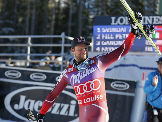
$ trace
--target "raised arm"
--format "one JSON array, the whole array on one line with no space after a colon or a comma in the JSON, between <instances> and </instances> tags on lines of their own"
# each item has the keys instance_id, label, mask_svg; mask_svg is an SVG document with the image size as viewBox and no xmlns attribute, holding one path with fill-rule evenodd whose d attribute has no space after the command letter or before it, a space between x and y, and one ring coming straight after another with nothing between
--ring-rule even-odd
<instances>
[{"instance_id":1,"label":"raised arm","mask_svg":"<svg viewBox=\"0 0 162 122\"><path fill-rule=\"evenodd\" d=\"M100 70L104 72L108 67L111 64L117 60L118 60L123 56L127 54L133 43L136 36L138 37L139 36L140 38L141 34L139 31L139 29L137 25L130 16L128 16L128 20L131 26L131 31L128 36L127 38L121 46L115 50L108 54L108 53L104 55L98 57L98 66ZM135 16L139 23L140 22L142 21L142 14L139 12L135 12Z\"/></svg>"},{"instance_id":2,"label":"raised arm","mask_svg":"<svg viewBox=\"0 0 162 122\"><path fill-rule=\"evenodd\" d=\"M101 71L105 71L108 67L108 66L117 60L118 60L123 56L127 54L133 43L135 38L135 35L134 34L130 32L128 36L124 42L120 47L113 51L109 53L98 56L98 66Z\"/></svg>"}]
</instances>

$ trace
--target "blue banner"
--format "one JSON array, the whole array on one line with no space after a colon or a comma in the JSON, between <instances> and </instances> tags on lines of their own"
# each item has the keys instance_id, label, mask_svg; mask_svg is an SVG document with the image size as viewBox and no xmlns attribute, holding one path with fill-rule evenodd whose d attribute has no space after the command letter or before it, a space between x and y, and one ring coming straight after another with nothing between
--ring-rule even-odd
<instances>
[{"instance_id":1,"label":"blue banner","mask_svg":"<svg viewBox=\"0 0 162 122\"><path fill-rule=\"evenodd\" d=\"M120 46L125 40L127 38L131 28L130 25L97 25L93 26L93 51L102 52L111 52ZM146 39L145 37L139 38L141 39L136 38L130 51L135 52L154 52L154 50L153 48ZM153 40L156 43L158 39L158 37ZM155 35L158 35L158 33L157 31ZM157 29L156 27L155 25L155 29Z\"/></svg>"}]
</instances>

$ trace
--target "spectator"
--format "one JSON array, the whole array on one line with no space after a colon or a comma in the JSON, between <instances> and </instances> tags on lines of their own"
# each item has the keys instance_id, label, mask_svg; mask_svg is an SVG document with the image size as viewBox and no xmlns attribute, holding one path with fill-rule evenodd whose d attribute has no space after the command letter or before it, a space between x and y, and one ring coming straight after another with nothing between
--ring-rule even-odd
<instances>
[{"instance_id":1,"label":"spectator","mask_svg":"<svg viewBox=\"0 0 162 122\"><path fill-rule=\"evenodd\" d=\"M14 63L13 63L11 58L7 58L9 59L6 61L6 66L14 66Z\"/></svg>"},{"instance_id":2,"label":"spectator","mask_svg":"<svg viewBox=\"0 0 162 122\"><path fill-rule=\"evenodd\" d=\"M57 57L55 60L55 69L56 71L61 70L62 61L62 57Z\"/></svg>"},{"instance_id":3,"label":"spectator","mask_svg":"<svg viewBox=\"0 0 162 122\"><path fill-rule=\"evenodd\" d=\"M49 55L51 52L49 49L46 53L46 57L42 59L41 60L41 61L38 68L44 70L51 70L50 63L51 59L50 59Z\"/></svg>"},{"instance_id":4,"label":"spectator","mask_svg":"<svg viewBox=\"0 0 162 122\"><path fill-rule=\"evenodd\" d=\"M49 57L45 57L45 58L41 60L40 64L39 69L46 70L51 70L50 65L50 58Z\"/></svg>"},{"instance_id":5,"label":"spectator","mask_svg":"<svg viewBox=\"0 0 162 122\"><path fill-rule=\"evenodd\" d=\"M51 70L55 70L55 60L56 58L53 54L50 58L50 66Z\"/></svg>"},{"instance_id":6,"label":"spectator","mask_svg":"<svg viewBox=\"0 0 162 122\"><path fill-rule=\"evenodd\" d=\"M152 72L149 74L147 79L145 83L144 90L147 95L147 122L162 122L162 57L157 61L158 67L157 71L153 72Z\"/></svg>"},{"instance_id":7,"label":"spectator","mask_svg":"<svg viewBox=\"0 0 162 122\"><path fill-rule=\"evenodd\" d=\"M51 55L51 50L48 50L46 53L46 54L48 57L50 53Z\"/></svg>"},{"instance_id":8,"label":"spectator","mask_svg":"<svg viewBox=\"0 0 162 122\"><path fill-rule=\"evenodd\" d=\"M53 61L57 58L53 55L50 57L51 61Z\"/></svg>"}]
</instances>

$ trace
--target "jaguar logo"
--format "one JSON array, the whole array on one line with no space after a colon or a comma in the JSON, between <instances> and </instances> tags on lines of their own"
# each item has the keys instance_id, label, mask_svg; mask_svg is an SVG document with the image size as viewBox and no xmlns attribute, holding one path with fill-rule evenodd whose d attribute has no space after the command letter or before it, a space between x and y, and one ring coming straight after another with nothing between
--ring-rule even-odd
<instances>
[{"instance_id":1,"label":"jaguar logo","mask_svg":"<svg viewBox=\"0 0 162 122\"><path fill-rule=\"evenodd\" d=\"M47 95L53 88L49 87L45 87L36 86L32 87L27 87L18 89L10 93L6 96L4 101L5 107L9 112L11 114L17 118L24 121L28 121L26 117L26 113L28 109L32 110L35 114L39 112ZM68 91L63 90L62 92L55 103L53 105L48 111L48 117L51 118L49 121L62 121L66 119L67 121L68 122L74 122L78 121L79 117L78 119L77 104L76 95ZM66 97L63 101L61 100ZM53 117L54 116L56 117Z\"/></svg>"}]
</instances>

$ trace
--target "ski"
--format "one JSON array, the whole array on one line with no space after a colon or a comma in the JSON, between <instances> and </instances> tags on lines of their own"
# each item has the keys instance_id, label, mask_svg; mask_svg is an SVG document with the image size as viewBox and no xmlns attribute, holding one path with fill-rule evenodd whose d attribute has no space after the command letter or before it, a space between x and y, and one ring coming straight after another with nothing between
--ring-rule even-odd
<instances>
[{"instance_id":1,"label":"ski","mask_svg":"<svg viewBox=\"0 0 162 122\"><path fill-rule=\"evenodd\" d=\"M153 47L158 54L161 55L161 53L157 46L155 44L152 40L146 33L143 28L143 24L140 22L137 21L139 20L137 20L133 11L130 7L126 1L127 0L120 0L120 1L123 5L131 17L135 23L137 23L137 25L141 31L144 35L145 37Z\"/></svg>"}]
</instances>

